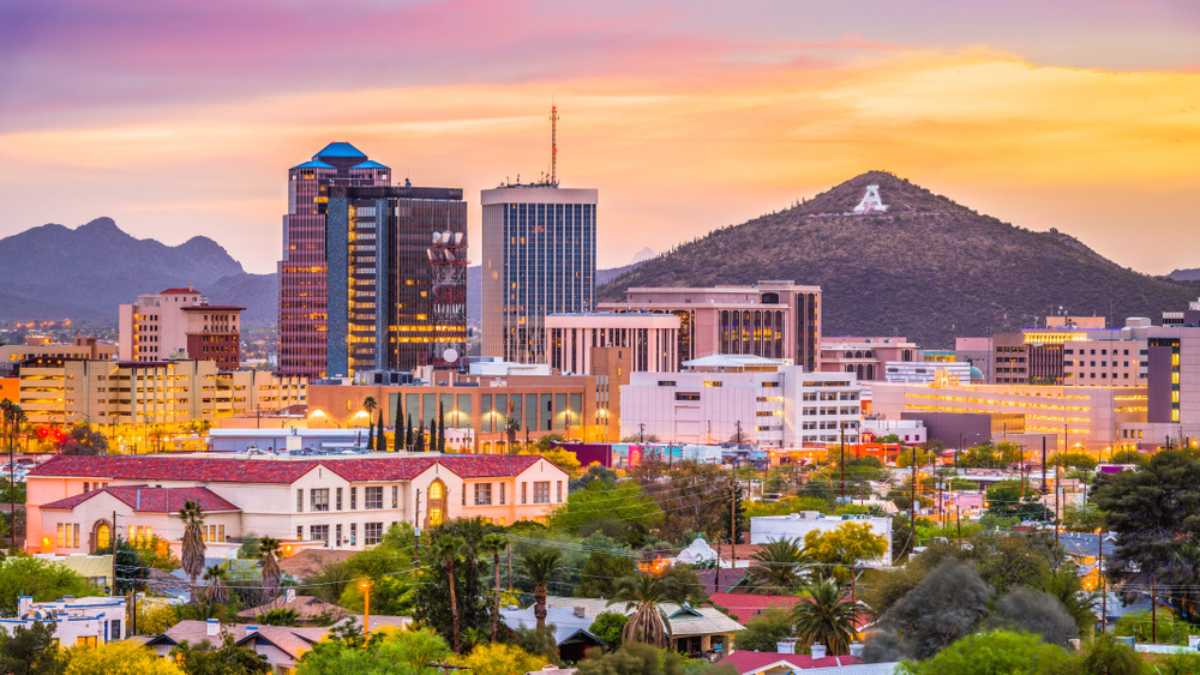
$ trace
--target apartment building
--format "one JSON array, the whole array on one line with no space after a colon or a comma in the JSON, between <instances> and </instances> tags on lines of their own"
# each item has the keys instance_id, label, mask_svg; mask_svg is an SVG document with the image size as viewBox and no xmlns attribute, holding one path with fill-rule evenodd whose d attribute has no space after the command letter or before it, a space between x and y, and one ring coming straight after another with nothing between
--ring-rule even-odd
<instances>
[{"instance_id":1,"label":"apartment building","mask_svg":"<svg viewBox=\"0 0 1200 675\"><path fill-rule=\"evenodd\" d=\"M886 379L887 363L913 362L920 360L920 351L916 344L901 336L830 336L821 338L820 371L825 372L853 372L858 380L865 381Z\"/></svg>"},{"instance_id":2,"label":"apartment building","mask_svg":"<svg viewBox=\"0 0 1200 675\"><path fill-rule=\"evenodd\" d=\"M118 358L125 361L155 362L167 359L184 357L196 360L213 360L222 368L230 369L238 367L240 358L240 315L244 307L213 305L198 291L191 288L168 288L159 293L139 295L135 303L119 305L119 323Z\"/></svg>"},{"instance_id":3,"label":"apartment building","mask_svg":"<svg viewBox=\"0 0 1200 675\"><path fill-rule=\"evenodd\" d=\"M204 515L206 541L215 548L233 547L247 534L276 537L285 543L285 551L314 546L359 550L377 544L391 524L408 523L421 530L458 518L481 517L504 526L520 520L543 521L566 500L570 476L541 457L531 455L377 456L370 457L305 459L261 458L248 459L165 456L56 456L31 471L27 479L27 530L25 546L28 551L63 554L94 551L107 545L115 533L145 542L157 537L177 549L184 530L177 512L187 500L199 503Z\"/></svg>"},{"instance_id":4,"label":"apartment building","mask_svg":"<svg viewBox=\"0 0 1200 675\"><path fill-rule=\"evenodd\" d=\"M676 315L644 312L595 312L574 314L553 314L545 316L547 363L554 369L567 374L592 374L592 350L598 348L621 347L630 350L633 370L651 372L670 372L678 370L679 363L677 350L680 320Z\"/></svg>"}]
</instances>

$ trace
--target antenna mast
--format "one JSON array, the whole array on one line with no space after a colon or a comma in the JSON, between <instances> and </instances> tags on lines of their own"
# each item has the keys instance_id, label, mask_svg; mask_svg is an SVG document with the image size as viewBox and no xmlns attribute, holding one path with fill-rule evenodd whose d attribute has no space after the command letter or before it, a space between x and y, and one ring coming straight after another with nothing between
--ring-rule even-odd
<instances>
[{"instance_id":1,"label":"antenna mast","mask_svg":"<svg viewBox=\"0 0 1200 675\"><path fill-rule=\"evenodd\" d=\"M550 183L555 186L558 184L556 168L557 160L557 127L558 115L556 105L552 104L552 108L550 118L552 124L551 163L551 168Z\"/></svg>"}]
</instances>

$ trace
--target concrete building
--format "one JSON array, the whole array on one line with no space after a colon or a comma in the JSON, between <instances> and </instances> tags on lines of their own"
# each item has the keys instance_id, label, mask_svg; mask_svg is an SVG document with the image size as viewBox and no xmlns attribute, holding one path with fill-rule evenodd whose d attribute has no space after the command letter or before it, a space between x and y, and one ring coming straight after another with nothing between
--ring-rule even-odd
<instances>
[{"instance_id":1,"label":"concrete building","mask_svg":"<svg viewBox=\"0 0 1200 675\"><path fill-rule=\"evenodd\" d=\"M884 379L888 382L911 383L930 383L937 379L942 378L957 383L972 383L972 365L967 362L937 362L915 361L889 361L884 364Z\"/></svg>"},{"instance_id":2,"label":"concrete building","mask_svg":"<svg viewBox=\"0 0 1200 675\"><path fill-rule=\"evenodd\" d=\"M213 360L223 369L237 368L240 360L240 317L243 307L211 305L203 295L191 288L170 288L157 293L139 295L134 303L119 305L119 326L118 359L125 361L154 362L174 358L188 358L196 360Z\"/></svg>"},{"instance_id":3,"label":"concrete building","mask_svg":"<svg viewBox=\"0 0 1200 675\"><path fill-rule=\"evenodd\" d=\"M529 185L512 184L482 191L482 273L483 277L482 354L524 363L543 363L546 359L544 318L550 314L591 312L594 308L598 190L560 188L556 182Z\"/></svg>"},{"instance_id":4,"label":"concrete building","mask_svg":"<svg viewBox=\"0 0 1200 675\"><path fill-rule=\"evenodd\" d=\"M736 440L768 447L792 447L840 442L857 443L862 415L859 387L852 373L809 373L785 360L745 355L716 355L684 362L685 370L677 373L632 373L629 384L621 387L621 437L643 434L676 443L712 444Z\"/></svg>"},{"instance_id":5,"label":"concrete building","mask_svg":"<svg viewBox=\"0 0 1200 675\"><path fill-rule=\"evenodd\" d=\"M758 356L773 359L789 359L809 371L817 371L820 358L821 330L821 288L798 285L793 281L760 281L750 286L721 286L705 288L667 287L638 287L626 289L625 301L600 303L597 307L603 311L672 313L680 318L677 354L680 362L721 354Z\"/></svg>"},{"instance_id":6,"label":"concrete building","mask_svg":"<svg viewBox=\"0 0 1200 675\"><path fill-rule=\"evenodd\" d=\"M875 337L853 336L822 337L821 343L820 368L822 372L853 372L857 379L865 381L884 379L886 375L886 364L920 361L920 352L916 344L901 336L883 336Z\"/></svg>"},{"instance_id":7,"label":"concrete building","mask_svg":"<svg viewBox=\"0 0 1200 675\"><path fill-rule=\"evenodd\" d=\"M94 337L82 337L76 337L72 343L54 343L31 345L0 345L0 370L11 373L17 373L22 365L48 364L71 360L111 360L116 358L118 350L117 345L100 341Z\"/></svg>"},{"instance_id":8,"label":"concrete building","mask_svg":"<svg viewBox=\"0 0 1200 675\"><path fill-rule=\"evenodd\" d=\"M413 187L406 179L403 185L393 185L391 168L372 160L348 142L332 142L307 161L289 169L288 213L283 217L284 245L280 263L279 366L281 373L311 377L348 376L361 369L407 370L419 365L440 363L451 349L465 354L465 280L466 208L461 189Z\"/></svg>"},{"instance_id":9,"label":"concrete building","mask_svg":"<svg viewBox=\"0 0 1200 675\"><path fill-rule=\"evenodd\" d=\"M205 536L213 548L235 547L244 534L272 536L288 544L360 549L376 545L390 526L404 521L422 530L459 517L483 517L499 524L544 519L566 499L569 476L537 455L482 456L478 455L300 459L272 458L240 459L157 456L62 456L54 457L31 471L27 478L27 550L62 554L93 551L111 541L114 526L135 541L163 540L177 548L184 528L177 515L185 500L197 501L205 513Z\"/></svg>"},{"instance_id":10,"label":"concrete building","mask_svg":"<svg viewBox=\"0 0 1200 675\"><path fill-rule=\"evenodd\" d=\"M1036 438L1039 448L1041 435L1049 436L1052 447L1067 447L1094 450L1110 448L1117 442L1119 429L1126 423L1144 421L1147 410L1147 387L1132 385L1086 386L1036 385L1025 384L987 385L935 383L931 385L873 382L868 385L871 391L873 414L886 419L902 419L909 413L966 413L984 415L1019 414L1023 416L1023 433ZM1032 444L1032 440L1027 441L1009 434L1011 441ZM935 437L931 427L930 438Z\"/></svg>"},{"instance_id":11,"label":"concrete building","mask_svg":"<svg viewBox=\"0 0 1200 675\"><path fill-rule=\"evenodd\" d=\"M1196 446L1200 437L1200 310L1189 310L1184 323L1147 329L1146 384L1148 395L1148 409L1145 423L1124 424L1121 432L1122 440L1126 445L1146 448Z\"/></svg>"},{"instance_id":12,"label":"concrete building","mask_svg":"<svg viewBox=\"0 0 1200 675\"><path fill-rule=\"evenodd\" d=\"M993 343L991 336L988 337L957 337L955 343L955 353L957 360L967 362L980 371L981 383L993 383L992 362Z\"/></svg>"},{"instance_id":13,"label":"concrete building","mask_svg":"<svg viewBox=\"0 0 1200 675\"><path fill-rule=\"evenodd\" d=\"M678 317L670 314L629 312L596 312L577 314L552 314L545 317L547 361L551 368L567 374L592 374L592 353L595 348L620 347L628 349L632 357L631 370L649 372L672 372L680 369L677 350L680 321Z\"/></svg>"},{"instance_id":14,"label":"concrete building","mask_svg":"<svg viewBox=\"0 0 1200 675\"><path fill-rule=\"evenodd\" d=\"M401 427L411 418L414 431L421 427L428 429L431 422L441 416L449 433L457 434L462 449L487 454L509 452L510 439L516 445L533 442L545 435L555 434L581 440L616 440L604 436L612 417L619 419L621 410L610 407L602 410L597 406L598 377L582 375L491 375L475 376L446 373L431 383L406 385L313 384L308 387L309 425L351 426L363 424L363 403L368 396L377 401L387 427L394 426L399 396L404 418Z\"/></svg>"},{"instance_id":15,"label":"concrete building","mask_svg":"<svg viewBox=\"0 0 1200 675\"><path fill-rule=\"evenodd\" d=\"M188 360L149 362L135 362L67 360L43 365L27 365L20 370L20 404L33 424L70 424L89 422L104 425L164 425L208 421L237 414L269 413L306 402L307 384L303 378L277 376L268 371L248 370L220 370L215 362Z\"/></svg>"},{"instance_id":16,"label":"concrete building","mask_svg":"<svg viewBox=\"0 0 1200 675\"><path fill-rule=\"evenodd\" d=\"M128 628L126 622L126 602L124 597L102 597L64 598L54 601L34 602L32 596L22 595L17 598L17 617L0 617L0 629L12 637L17 628L31 629L36 622L51 625L58 644L63 647L85 646L90 647L121 640L128 636Z\"/></svg>"},{"instance_id":17,"label":"concrete building","mask_svg":"<svg viewBox=\"0 0 1200 675\"><path fill-rule=\"evenodd\" d=\"M823 533L837 530L848 522L869 524L873 534L882 537L888 546L884 554L880 559L860 561L863 565L889 567L892 563L892 519L888 517L848 516L825 516L815 511L806 511L787 515L754 517L750 519L750 544L764 544L781 540L795 540L802 543L807 534L814 531Z\"/></svg>"},{"instance_id":18,"label":"concrete building","mask_svg":"<svg viewBox=\"0 0 1200 675\"><path fill-rule=\"evenodd\" d=\"M910 444L924 444L927 440L927 430L923 422L919 420L907 419L893 420L885 419L865 418L862 423L862 431L864 436L869 435L876 441L881 438L894 435L901 443Z\"/></svg>"}]
</instances>

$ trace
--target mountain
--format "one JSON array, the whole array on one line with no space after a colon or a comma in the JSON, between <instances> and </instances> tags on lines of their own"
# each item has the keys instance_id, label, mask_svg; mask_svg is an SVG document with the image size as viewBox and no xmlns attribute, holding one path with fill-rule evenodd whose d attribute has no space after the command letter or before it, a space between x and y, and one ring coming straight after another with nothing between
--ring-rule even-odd
<instances>
[{"instance_id":1,"label":"mountain","mask_svg":"<svg viewBox=\"0 0 1200 675\"><path fill-rule=\"evenodd\" d=\"M1076 239L1058 231L1036 232L1004 223L891 174L877 170L856 177L795 206L714 231L621 274L599 291L603 300L620 300L626 288L634 286L699 286L752 283L764 279L787 279L823 287L823 334L828 335L905 335L928 347L950 347L956 335L988 335L1001 330L1032 325L1061 306L1075 314L1096 313L1120 321L1126 316L1158 317L1161 310L1182 308L1198 294L1192 285L1144 275L1107 260ZM853 213L871 185L875 185L886 211Z\"/></svg>"},{"instance_id":2,"label":"mountain","mask_svg":"<svg viewBox=\"0 0 1200 675\"><path fill-rule=\"evenodd\" d=\"M636 264L652 259L658 255L654 250L648 247L644 247L636 252L631 260L631 263Z\"/></svg>"},{"instance_id":3,"label":"mountain","mask_svg":"<svg viewBox=\"0 0 1200 675\"><path fill-rule=\"evenodd\" d=\"M260 277L274 275L251 275L216 242L200 235L174 247L151 239L138 239L121 230L111 218L101 217L74 229L57 224L42 225L0 240L0 289L0 319L71 318L116 323L117 305L132 301L138 294L189 285L209 294L213 302L237 302L261 314L260 306L270 290L269 320L273 320L275 302L272 282ZM247 310L246 321L254 324L260 317ZM260 295L241 295L249 290Z\"/></svg>"},{"instance_id":4,"label":"mountain","mask_svg":"<svg viewBox=\"0 0 1200 675\"><path fill-rule=\"evenodd\" d=\"M1171 280L1182 282L1189 282L1200 281L1200 268L1189 268L1187 269L1178 269L1173 271L1168 275Z\"/></svg>"},{"instance_id":5,"label":"mountain","mask_svg":"<svg viewBox=\"0 0 1200 675\"><path fill-rule=\"evenodd\" d=\"M480 326L481 320L482 276L480 264L468 267L467 274L467 288L468 294L467 319L469 325ZM642 261L637 261L621 267L596 270L596 277L595 282L598 287L602 286L618 276L635 268Z\"/></svg>"}]
</instances>

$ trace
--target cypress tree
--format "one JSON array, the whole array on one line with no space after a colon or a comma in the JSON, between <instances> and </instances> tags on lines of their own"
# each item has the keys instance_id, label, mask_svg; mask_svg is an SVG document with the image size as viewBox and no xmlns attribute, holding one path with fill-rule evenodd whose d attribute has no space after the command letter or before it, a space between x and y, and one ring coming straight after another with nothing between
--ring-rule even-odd
<instances>
[{"instance_id":1,"label":"cypress tree","mask_svg":"<svg viewBox=\"0 0 1200 675\"><path fill-rule=\"evenodd\" d=\"M403 411L403 394L397 394L393 418L393 429L396 434L394 445L398 448L401 444L401 432L403 420L405 419Z\"/></svg>"},{"instance_id":2,"label":"cypress tree","mask_svg":"<svg viewBox=\"0 0 1200 675\"><path fill-rule=\"evenodd\" d=\"M439 400L438 421L438 425L437 448L438 452L445 452L445 432L444 409L443 405Z\"/></svg>"},{"instance_id":3,"label":"cypress tree","mask_svg":"<svg viewBox=\"0 0 1200 675\"><path fill-rule=\"evenodd\" d=\"M418 431L415 437L415 441L414 452L422 453L425 452L425 432L424 421L421 419Z\"/></svg>"},{"instance_id":4,"label":"cypress tree","mask_svg":"<svg viewBox=\"0 0 1200 675\"><path fill-rule=\"evenodd\" d=\"M377 449L381 452L388 452L388 444L385 432L383 411L381 409L379 416L377 434Z\"/></svg>"},{"instance_id":5,"label":"cypress tree","mask_svg":"<svg viewBox=\"0 0 1200 675\"><path fill-rule=\"evenodd\" d=\"M412 452L414 445L414 438L412 421L411 412L407 416L406 420L405 443L405 450Z\"/></svg>"},{"instance_id":6,"label":"cypress tree","mask_svg":"<svg viewBox=\"0 0 1200 675\"><path fill-rule=\"evenodd\" d=\"M368 427L368 441L367 443L368 449L373 450L375 449L375 439L374 435L375 429L374 424L369 422Z\"/></svg>"},{"instance_id":7,"label":"cypress tree","mask_svg":"<svg viewBox=\"0 0 1200 675\"><path fill-rule=\"evenodd\" d=\"M429 451L433 452L438 450L437 449L438 420L435 418L430 420L429 439Z\"/></svg>"}]
</instances>

